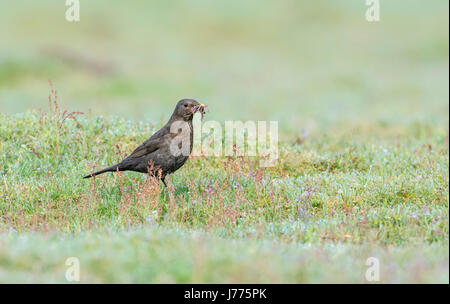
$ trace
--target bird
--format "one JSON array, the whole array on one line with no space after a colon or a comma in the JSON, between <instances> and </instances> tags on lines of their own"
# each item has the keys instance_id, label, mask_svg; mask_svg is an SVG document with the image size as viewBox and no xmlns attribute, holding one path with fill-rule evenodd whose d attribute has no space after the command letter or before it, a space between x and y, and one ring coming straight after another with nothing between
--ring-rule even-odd
<instances>
[{"instance_id":1,"label":"bird","mask_svg":"<svg viewBox=\"0 0 450 304\"><path fill-rule=\"evenodd\" d=\"M206 105L200 103L193 99L181 99L176 105L175 109L169 120L159 131L155 132L152 136L139 146L128 156L119 163L108 167L83 177L85 179L93 177L107 172L128 171L147 173L160 179L166 188L168 187L165 179L167 175L175 172L184 165L192 151L193 143L193 127L192 122L194 114L199 111L202 115L202 119L205 113Z\"/></svg>"}]
</instances>

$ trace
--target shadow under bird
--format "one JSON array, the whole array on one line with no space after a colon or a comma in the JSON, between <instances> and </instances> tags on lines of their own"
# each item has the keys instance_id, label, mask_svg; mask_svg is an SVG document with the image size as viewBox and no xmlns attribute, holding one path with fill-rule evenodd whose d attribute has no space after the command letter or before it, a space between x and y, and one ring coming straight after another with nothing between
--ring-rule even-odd
<instances>
[{"instance_id":1,"label":"shadow under bird","mask_svg":"<svg viewBox=\"0 0 450 304\"><path fill-rule=\"evenodd\" d=\"M150 174L161 179L166 187L165 177L174 172L184 165L192 151L193 141L193 127L192 123L193 117L196 112L200 112L203 116L205 112L206 106L192 99L182 99L177 104L173 113L168 122L141 145L134 150L131 154L119 163L86 176L83 178L90 178L107 172L128 171L133 171Z\"/></svg>"}]
</instances>

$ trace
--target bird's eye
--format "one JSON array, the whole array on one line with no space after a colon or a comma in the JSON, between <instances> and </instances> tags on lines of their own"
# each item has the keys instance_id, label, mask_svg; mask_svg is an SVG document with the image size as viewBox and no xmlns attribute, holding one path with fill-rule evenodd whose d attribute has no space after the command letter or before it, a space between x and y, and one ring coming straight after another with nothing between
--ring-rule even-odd
<instances>
[{"instance_id":1,"label":"bird's eye","mask_svg":"<svg viewBox=\"0 0 450 304\"><path fill-rule=\"evenodd\" d=\"M184 107L187 107L189 105L185 104L184 103Z\"/></svg>"}]
</instances>

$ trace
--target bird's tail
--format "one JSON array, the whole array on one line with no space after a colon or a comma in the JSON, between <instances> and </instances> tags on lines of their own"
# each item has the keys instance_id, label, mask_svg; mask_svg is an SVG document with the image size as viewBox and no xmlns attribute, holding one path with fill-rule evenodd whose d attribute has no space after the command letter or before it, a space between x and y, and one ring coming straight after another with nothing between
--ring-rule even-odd
<instances>
[{"instance_id":1,"label":"bird's tail","mask_svg":"<svg viewBox=\"0 0 450 304\"><path fill-rule=\"evenodd\" d=\"M89 178L102 174L106 172L116 172L117 170L122 171L118 164L111 166L103 169L94 173L88 175L82 178L86 179Z\"/></svg>"}]
</instances>

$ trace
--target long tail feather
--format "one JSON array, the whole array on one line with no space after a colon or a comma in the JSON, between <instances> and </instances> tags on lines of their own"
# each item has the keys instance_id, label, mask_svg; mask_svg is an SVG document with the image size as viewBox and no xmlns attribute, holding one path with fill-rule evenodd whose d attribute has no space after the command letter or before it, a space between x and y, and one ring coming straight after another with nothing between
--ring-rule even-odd
<instances>
[{"instance_id":1,"label":"long tail feather","mask_svg":"<svg viewBox=\"0 0 450 304\"><path fill-rule=\"evenodd\" d=\"M83 178L85 179L93 177L107 172L113 172L117 171L118 168L120 172L121 171L119 165L120 164L116 164L116 165L111 166L96 172L91 174L84 177Z\"/></svg>"}]
</instances>

